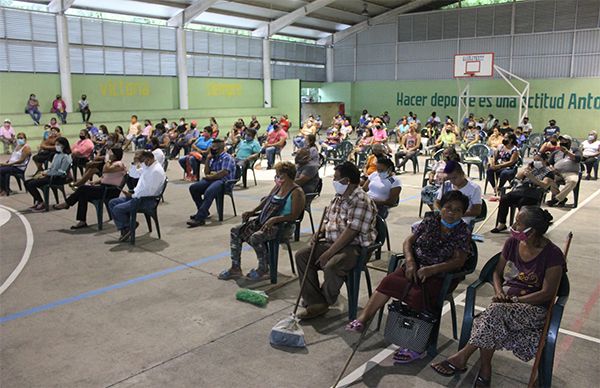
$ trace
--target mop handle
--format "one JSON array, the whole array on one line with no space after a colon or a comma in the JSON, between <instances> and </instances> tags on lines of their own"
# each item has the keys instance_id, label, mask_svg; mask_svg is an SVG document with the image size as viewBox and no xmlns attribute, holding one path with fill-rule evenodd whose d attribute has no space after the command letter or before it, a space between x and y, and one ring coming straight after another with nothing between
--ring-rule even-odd
<instances>
[{"instance_id":1,"label":"mop handle","mask_svg":"<svg viewBox=\"0 0 600 388\"><path fill-rule=\"evenodd\" d=\"M500 206L494 208L494 209L481 224L473 233L473 234L477 234L483 227L492 216L498 211L499 207Z\"/></svg>"},{"instance_id":2,"label":"mop handle","mask_svg":"<svg viewBox=\"0 0 600 388\"><path fill-rule=\"evenodd\" d=\"M325 216L329 207L326 207L323 212L316 234L317 240L312 244L306 268L303 277L301 284L299 293L294 307L293 314L295 316L297 312L302 294L306 282L308 271L309 273L309 266L313 263L313 258L318 242L318 237L324 222Z\"/></svg>"},{"instance_id":3,"label":"mop handle","mask_svg":"<svg viewBox=\"0 0 600 388\"><path fill-rule=\"evenodd\" d=\"M552 313L553 308L560 284L555 289L554 294L547 312L547 315L544 327L539 341L534 363L528 384L528 388L532 388L536 386L537 382L538 373L537 373L541 359L542 353L546 342L547 334L549 329ZM573 233L569 232L566 243L564 252L565 262L569 251L573 235Z\"/></svg>"},{"instance_id":4,"label":"mop handle","mask_svg":"<svg viewBox=\"0 0 600 388\"><path fill-rule=\"evenodd\" d=\"M370 325L372 319L369 319L364 325L364 329L359 338L355 346L354 347L352 352L346 361L346 362L343 368L339 374L335 382L332 386L332 388L336 388L343 376L346 371L358 348L364 338L368 328Z\"/></svg>"}]
</instances>

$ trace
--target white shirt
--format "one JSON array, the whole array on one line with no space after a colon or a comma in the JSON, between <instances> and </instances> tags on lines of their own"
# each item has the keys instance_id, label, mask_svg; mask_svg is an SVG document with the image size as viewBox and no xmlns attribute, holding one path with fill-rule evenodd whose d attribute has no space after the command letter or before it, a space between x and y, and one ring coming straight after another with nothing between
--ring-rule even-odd
<instances>
[{"instance_id":1,"label":"white shirt","mask_svg":"<svg viewBox=\"0 0 600 388\"><path fill-rule=\"evenodd\" d=\"M387 177L383 180L378 172L374 172L368 176L369 184L369 190L367 193L370 198L376 201L384 201L388 199L390 192L392 188L401 187L401 183L400 178L394 175Z\"/></svg>"},{"instance_id":2,"label":"white shirt","mask_svg":"<svg viewBox=\"0 0 600 388\"><path fill-rule=\"evenodd\" d=\"M156 149L152 151L156 162L157 161L161 166L164 164L165 156L164 152L159 148Z\"/></svg>"},{"instance_id":3,"label":"white shirt","mask_svg":"<svg viewBox=\"0 0 600 388\"><path fill-rule=\"evenodd\" d=\"M133 193L132 198L137 198L149 196L155 196L159 195L163 187L166 177L166 175L161 165L155 161L151 166L143 166L140 177Z\"/></svg>"},{"instance_id":4,"label":"white shirt","mask_svg":"<svg viewBox=\"0 0 600 388\"><path fill-rule=\"evenodd\" d=\"M458 190L462 193L469 198L469 211L474 205L478 205L482 204L481 192L481 188L476 184L469 179L468 178L467 184ZM443 194L449 191L458 189L448 181L446 181L443 186L438 189L437 200L441 200ZM462 217L463 221L468 225L476 217L470 216Z\"/></svg>"},{"instance_id":5,"label":"white shirt","mask_svg":"<svg viewBox=\"0 0 600 388\"><path fill-rule=\"evenodd\" d=\"M600 148L600 140L596 140L595 142L591 143L590 144L589 140L585 140L585 141L581 143L582 150L582 155L587 157L595 154L599 152Z\"/></svg>"}]
</instances>

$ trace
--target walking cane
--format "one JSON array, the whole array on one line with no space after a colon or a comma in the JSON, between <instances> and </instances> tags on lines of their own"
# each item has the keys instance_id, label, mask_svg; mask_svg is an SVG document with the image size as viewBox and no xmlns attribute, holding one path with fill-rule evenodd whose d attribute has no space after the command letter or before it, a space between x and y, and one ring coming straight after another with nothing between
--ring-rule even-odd
<instances>
[{"instance_id":1,"label":"walking cane","mask_svg":"<svg viewBox=\"0 0 600 388\"><path fill-rule=\"evenodd\" d=\"M552 315L552 310L554 306L557 294L560 287L560 281L559 284L555 289L551 303L548 309L545 324L541 335L536 354L534 363L528 384L528 388L533 388L537 386L537 381L539 365L541 361L542 352L545 345L550 324ZM565 263L568 254L572 239L574 233L569 232L566 243L564 253L565 259Z\"/></svg>"},{"instance_id":2,"label":"walking cane","mask_svg":"<svg viewBox=\"0 0 600 388\"><path fill-rule=\"evenodd\" d=\"M372 320L373 319L369 319L364 325L364 329L360 336L351 353L338 376L335 382L332 386L332 388L336 388L338 384L342 378L350 363L363 340Z\"/></svg>"}]
</instances>

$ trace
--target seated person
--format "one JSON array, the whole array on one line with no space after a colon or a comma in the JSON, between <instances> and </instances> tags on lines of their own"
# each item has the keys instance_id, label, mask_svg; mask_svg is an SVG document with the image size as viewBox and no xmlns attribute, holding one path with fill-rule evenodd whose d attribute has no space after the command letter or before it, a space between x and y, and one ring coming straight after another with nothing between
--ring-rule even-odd
<instances>
[{"instance_id":1,"label":"seated person","mask_svg":"<svg viewBox=\"0 0 600 388\"><path fill-rule=\"evenodd\" d=\"M454 147L453 146L458 143L456 135L453 130L454 128L452 124L447 124L442 127L440 134L435 142L434 147L435 152L443 148L446 148L450 146Z\"/></svg>"},{"instance_id":2,"label":"seated person","mask_svg":"<svg viewBox=\"0 0 600 388\"><path fill-rule=\"evenodd\" d=\"M498 148L502 143L504 139L504 137L500 132L498 127L493 127L492 132L492 134L488 136L487 145L493 150Z\"/></svg>"},{"instance_id":3,"label":"seated person","mask_svg":"<svg viewBox=\"0 0 600 388\"><path fill-rule=\"evenodd\" d=\"M133 192L122 190L124 197L114 198L109 203L109 210L112 215L116 226L120 233L118 241L123 242L128 240L131 236L130 223L130 215L137 205L139 209L151 208L156 205L155 197L161 193L165 185L166 175L161 165L154 160L154 155L149 150L144 150L139 152L139 161L145 168L141 168L141 173Z\"/></svg>"},{"instance_id":4,"label":"seated person","mask_svg":"<svg viewBox=\"0 0 600 388\"><path fill-rule=\"evenodd\" d=\"M373 143L386 143L387 141L387 131L384 125L381 124L381 119L377 118L374 120L376 124L371 127L373 132Z\"/></svg>"},{"instance_id":5,"label":"seated person","mask_svg":"<svg viewBox=\"0 0 600 388\"><path fill-rule=\"evenodd\" d=\"M364 132L362 137L360 137L352 153L349 157L349 160L354 160L357 153L361 154L362 153L366 153L372 147L374 138L373 133L371 128L365 128Z\"/></svg>"},{"instance_id":6,"label":"seated person","mask_svg":"<svg viewBox=\"0 0 600 388\"><path fill-rule=\"evenodd\" d=\"M246 187L246 176L244 173L245 169L251 168L253 162L260 156L261 146L255 138L256 136L256 130L249 128L245 130L245 138L238 143L233 155L237 164L239 165L242 171L242 178Z\"/></svg>"},{"instance_id":7,"label":"seated person","mask_svg":"<svg viewBox=\"0 0 600 388\"><path fill-rule=\"evenodd\" d=\"M91 139L94 144L95 152L101 155L104 155L108 149L113 148L111 147L107 148L106 144L110 135L108 129L105 125L100 125L97 134L91 138Z\"/></svg>"},{"instance_id":8,"label":"seated person","mask_svg":"<svg viewBox=\"0 0 600 388\"><path fill-rule=\"evenodd\" d=\"M232 128L227 135L225 142L226 144L226 150L231 153L235 153L235 150L239 143L244 140L242 136L246 134L246 129L241 123L237 122L232 126ZM253 131L256 133L256 130Z\"/></svg>"},{"instance_id":9,"label":"seated person","mask_svg":"<svg viewBox=\"0 0 600 388\"><path fill-rule=\"evenodd\" d=\"M138 121L137 115L132 115L129 128L128 133L125 137L123 145L123 149L126 150L130 147L130 145L136 141L137 137L141 134L142 130L142 125Z\"/></svg>"},{"instance_id":10,"label":"seated person","mask_svg":"<svg viewBox=\"0 0 600 388\"><path fill-rule=\"evenodd\" d=\"M442 306L436 305L442 288L445 274L459 270L464 266L470 252L471 233L469 227L461 220L468 206L468 198L458 191L450 191L442 196L440 212L426 218L418 225L410 236L404 240L403 247L405 258L405 263L383 279L357 318L346 326L346 331L359 332L364 331L367 323L387 302L391 297L400 300L408 305L413 311L427 311L435 314ZM420 354L406 348L398 350L394 359L402 363L407 363L425 357L426 352ZM459 283L455 282L450 289L453 290Z\"/></svg>"},{"instance_id":11,"label":"seated person","mask_svg":"<svg viewBox=\"0 0 600 388\"><path fill-rule=\"evenodd\" d=\"M293 143L296 149L299 148L303 148L305 144L305 136L312 134L312 135L316 135L317 130L315 122L311 115L306 121L300 130L298 135L294 138Z\"/></svg>"},{"instance_id":12,"label":"seated person","mask_svg":"<svg viewBox=\"0 0 600 388\"><path fill-rule=\"evenodd\" d=\"M333 150L337 148L337 147L342 141L341 137L340 126L339 124L334 124L334 126L327 131L327 136L325 140L321 144L323 150L326 154Z\"/></svg>"},{"instance_id":13,"label":"seated person","mask_svg":"<svg viewBox=\"0 0 600 388\"><path fill-rule=\"evenodd\" d=\"M0 197L9 195L11 191L10 188L10 177L19 174L24 173L26 169L32 154L30 146L27 143L27 139L25 133L21 132L17 134L16 141L16 145L10 157L6 162L0 163Z\"/></svg>"},{"instance_id":14,"label":"seated person","mask_svg":"<svg viewBox=\"0 0 600 388\"><path fill-rule=\"evenodd\" d=\"M594 130L590 131L586 140L582 142L580 147L582 152L582 161L586 167L587 173L584 179L588 180L592 179L596 180L596 177L592 178L591 174L593 169L595 165L597 166L599 155L600 157L600 142L597 138L597 132Z\"/></svg>"},{"instance_id":15,"label":"seated person","mask_svg":"<svg viewBox=\"0 0 600 388\"><path fill-rule=\"evenodd\" d=\"M513 206L520 208L527 205L539 205L547 189L549 189L554 179L554 173L549 167L546 154L537 152L534 156L534 160L517 173L514 185L511 191L501 196L498 211L498 216L495 228L491 230L491 233L499 233L507 229L506 221L510 208Z\"/></svg>"},{"instance_id":16,"label":"seated person","mask_svg":"<svg viewBox=\"0 0 600 388\"><path fill-rule=\"evenodd\" d=\"M211 126L206 126L201 135L191 147L192 150L186 155L179 159L179 163L185 172L185 181L197 181L199 177L195 174L199 171L199 166L204 160L209 152L210 147L214 140L211 136L212 132Z\"/></svg>"},{"instance_id":17,"label":"seated person","mask_svg":"<svg viewBox=\"0 0 600 388\"><path fill-rule=\"evenodd\" d=\"M349 121L350 120L344 119L341 124L340 130L342 137L342 139L346 139L352 134L353 130L353 128Z\"/></svg>"},{"instance_id":18,"label":"seated person","mask_svg":"<svg viewBox=\"0 0 600 388\"><path fill-rule=\"evenodd\" d=\"M149 141L149 144L146 145L146 149L148 149L153 153L155 160L156 161L162 166L164 166L165 158L165 152L161 149L160 145L159 138L155 137L151 137Z\"/></svg>"},{"instance_id":19,"label":"seated person","mask_svg":"<svg viewBox=\"0 0 600 388\"><path fill-rule=\"evenodd\" d=\"M522 147L527 140L527 138L525 134L523 132L523 128L519 126L515 129L514 133L516 137L517 141L517 145L520 149Z\"/></svg>"},{"instance_id":20,"label":"seated person","mask_svg":"<svg viewBox=\"0 0 600 388\"><path fill-rule=\"evenodd\" d=\"M273 123L273 128L268 134L265 142L261 151L261 154L265 154L267 159L267 169L271 169L273 167L275 160L275 155L280 154L282 149L286 144L287 134L284 130L280 129L275 118L275 123Z\"/></svg>"},{"instance_id":21,"label":"seated person","mask_svg":"<svg viewBox=\"0 0 600 388\"><path fill-rule=\"evenodd\" d=\"M262 200L258 206L252 210L242 214L242 224L232 228L230 236L231 262L231 267L221 272L217 278L224 280L234 279L243 276L241 264L242 243L246 242L255 250L258 260L257 268L249 271L246 276L249 280L256 281L264 280L269 278L269 263L267 249L265 243L281 236L290 236L293 231L294 222L304 211L305 202L303 190L294 181L296 169L292 162L280 162L275 165L275 184L268 196Z\"/></svg>"},{"instance_id":22,"label":"seated person","mask_svg":"<svg viewBox=\"0 0 600 388\"><path fill-rule=\"evenodd\" d=\"M56 210L66 209L78 203L76 220L79 222L70 228L73 230L80 229L88 226L86 222L88 202L105 198L107 202L119 196L121 192L120 186L126 173L126 168L122 161L123 151L121 148L114 148L108 151L108 161L104 164L101 178L93 182L89 185L84 185L77 188L74 193L67 197L65 202L52 206Z\"/></svg>"},{"instance_id":23,"label":"seated person","mask_svg":"<svg viewBox=\"0 0 600 388\"><path fill-rule=\"evenodd\" d=\"M81 130L79 134L79 140L72 146L71 151L71 155L74 167L84 167L90 160L93 154L94 150L94 144L90 138L90 133L86 130Z\"/></svg>"},{"instance_id":24,"label":"seated person","mask_svg":"<svg viewBox=\"0 0 600 388\"><path fill-rule=\"evenodd\" d=\"M34 176L41 172L45 163L52 161L55 154L55 145L57 140L60 136L60 129L56 127L52 127L47 138L42 141L39 147L37 154L33 156L33 160L36 166L36 171L34 174Z\"/></svg>"},{"instance_id":25,"label":"seated person","mask_svg":"<svg viewBox=\"0 0 600 388\"><path fill-rule=\"evenodd\" d=\"M285 114L281 116L279 120L279 127L287 133L291 125L291 123L287 114Z\"/></svg>"},{"instance_id":26,"label":"seated person","mask_svg":"<svg viewBox=\"0 0 600 388\"><path fill-rule=\"evenodd\" d=\"M43 198L39 191L40 188L49 184L65 184L67 180L67 176L72 163L70 146L68 140L63 137L56 138L55 150L55 154L52 162L48 170L35 175L34 178L25 181L25 187L27 191L34 198L34 205L30 208L35 212L40 212L46 210Z\"/></svg>"},{"instance_id":27,"label":"seated person","mask_svg":"<svg viewBox=\"0 0 600 388\"><path fill-rule=\"evenodd\" d=\"M135 139L135 144L136 148L143 149L149 141L150 138L152 134L153 130L152 122L150 120L146 119L144 123L144 125L141 131L137 137Z\"/></svg>"},{"instance_id":28,"label":"seated person","mask_svg":"<svg viewBox=\"0 0 600 388\"><path fill-rule=\"evenodd\" d=\"M416 132L416 124L411 124L407 133L403 137L398 150L395 155L395 160L397 167L397 171L400 171L411 158L418 154L421 147L421 135Z\"/></svg>"},{"instance_id":29,"label":"seated person","mask_svg":"<svg viewBox=\"0 0 600 388\"><path fill-rule=\"evenodd\" d=\"M10 149L15 147L16 141L15 131L9 119L5 119L2 127L0 127L0 142L3 143L4 151L5 154L10 154Z\"/></svg>"},{"instance_id":30,"label":"seated person","mask_svg":"<svg viewBox=\"0 0 600 388\"><path fill-rule=\"evenodd\" d=\"M544 138L547 139L552 136L556 136L559 137L561 133L560 134L560 129L561 128L556 125L556 121L554 119L550 119L552 120L549 120L549 124L545 129L544 127L543 134Z\"/></svg>"},{"instance_id":31,"label":"seated person","mask_svg":"<svg viewBox=\"0 0 600 388\"><path fill-rule=\"evenodd\" d=\"M378 158L383 157L387 157L386 149L383 145L379 144L374 144L371 149L371 153L368 157L363 168L363 174L361 178L361 186L363 185L365 180L373 173L377 171L377 162Z\"/></svg>"},{"instance_id":32,"label":"seated person","mask_svg":"<svg viewBox=\"0 0 600 388\"><path fill-rule=\"evenodd\" d=\"M463 142L461 144L461 149L465 150L465 151L469 149L472 145L479 144L480 140L479 130L472 121L467 124L467 129L464 134L463 138Z\"/></svg>"},{"instance_id":33,"label":"seated person","mask_svg":"<svg viewBox=\"0 0 600 388\"><path fill-rule=\"evenodd\" d=\"M486 178L494 190L494 196L489 199L496 202L499 198L499 189L503 187L505 183L510 181L515 177L517 169L517 163L519 159L519 150L516 143L516 137L513 133L509 133L505 137L501 146L497 148L489 159L489 166L486 174Z\"/></svg>"},{"instance_id":34,"label":"seated person","mask_svg":"<svg viewBox=\"0 0 600 388\"><path fill-rule=\"evenodd\" d=\"M376 164L377 171L370 174L362 187L377 206L379 216L386 220L388 214L389 208L398 205L399 197L402 188L400 179L396 176L393 162L388 157L379 157Z\"/></svg>"},{"instance_id":35,"label":"seated person","mask_svg":"<svg viewBox=\"0 0 600 388\"><path fill-rule=\"evenodd\" d=\"M472 221L481 214L482 207L481 188L471 180L467 178L459 162L451 161L447 161L444 169L444 173L446 176L446 180L440 188L436 199L434 203L434 210L441 210L441 199L444 194L449 191L458 190L466 196L469 200L469 206L463 215L463 221L470 226Z\"/></svg>"},{"instance_id":36,"label":"seated person","mask_svg":"<svg viewBox=\"0 0 600 388\"><path fill-rule=\"evenodd\" d=\"M310 160L320 166L321 163L319 150L317 145L316 142L316 135L306 135L305 145L304 148L308 149L310 153Z\"/></svg>"},{"instance_id":37,"label":"seated person","mask_svg":"<svg viewBox=\"0 0 600 388\"><path fill-rule=\"evenodd\" d=\"M565 206L567 201L567 197L574 189L577 185L579 178L581 155L580 149L572 149L572 138L568 135L559 135L560 149L552 153L549 159L549 163L553 168L555 178L551 186L552 198L546 204L552 207L556 206L561 207ZM561 190L560 185L565 185Z\"/></svg>"},{"instance_id":38,"label":"seated person","mask_svg":"<svg viewBox=\"0 0 600 388\"><path fill-rule=\"evenodd\" d=\"M552 135L544 142L542 144L539 149L539 152L549 155L556 151L560 150L560 146L558 143L558 136L554 135Z\"/></svg>"},{"instance_id":39,"label":"seated person","mask_svg":"<svg viewBox=\"0 0 600 388\"><path fill-rule=\"evenodd\" d=\"M456 162L460 162L460 157L454 147L447 147L442 153L441 160L434 163L429 174L428 183L421 191L421 200L429 206L430 210L433 210L433 205L439 190L446 178L444 171L447 161L452 160Z\"/></svg>"},{"instance_id":40,"label":"seated person","mask_svg":"<svg viewBox=\"0 0 600 388\"><path fill-rule=\"evenodd\" d=\"M397 142L400 144L403 137L408 131L409 129L409 125L408 120L406 116L405 116L400 120L399 120L395 129L396 131Z\"/></svg>"},{"instance_id":41,"label":"seated person","mask_svg":"<svg viewBox=\"0 0 600 388\"><path fill-rule=\"evenodd\" d=\"M223 193L226 188L225 185L236 177L236 164L234 158L224 150L224 140L217 139L212 142L204 164L204 176L200 181L193 184L189 187L190 194L196 206L197 212L189 218L191 219L187 223L190 228L205 225L205 221L209 216L209 210L212 203L215 198Z\"/></svg>"},{"instance_id":42,"label":"seated person","mask_svg":"<svg viewBox=\"0 0 600 388\"><path fill-rule=\"evenodd\" d=\"M505 242L500 259L493 274L493 285L495 294L489 307L475 317L468 344L462 349L445 360L431 365L434 370L444 376L452 376L467 371L467 363L471 355L479 349L480 355L480 365L474 387L490 387L492 373L492 358L496 350L509 350L520 360L527 362L535 357L545 323L549 306L566 268L565 258L560 248L544 236L552 217L548 212L536 206L524 206L518 214L511 230L512 236Z\"/></svg>"},{"instance_id":43,"label":"seated person","mask_svg":"<svg viewBox=\"0 0 600 388\"><path fill-rule=\"evenodd\" d=\"M305 271L308 271L306 284L302 292L302 297L307 308L296 316L301 319L308 319L317 317L326 313L331 305L335 304L346 276L355 267L362 247L370 246L376 239L376 219L377 207L359 185L360 179L360 173L357 167L351 162L345 162L335 167L333 184L336 194L327 209L323 228L316 232L312 239L311 244L317 244L315 248L314 262L309 262L311 247L306 247L297 251L295 257L299 278L303 278ZM322 270L324 274L324 281L322 285L319 283L318 270ZM319 241L324 237L325 241Z\"/></svg>"},{"instance_id":44,"label":"seated person","mask_svg":"<svg viewBox=\"0 0 600 388\"><path fill-rule=\"evenodd\" d=\"M316 193L319 182L319 163L314 161L311 157L311 151L306 148L302 148L295 154L296 174L294 182L299 186L300 186L305 194Z\"/></svg>"}]
</instances>

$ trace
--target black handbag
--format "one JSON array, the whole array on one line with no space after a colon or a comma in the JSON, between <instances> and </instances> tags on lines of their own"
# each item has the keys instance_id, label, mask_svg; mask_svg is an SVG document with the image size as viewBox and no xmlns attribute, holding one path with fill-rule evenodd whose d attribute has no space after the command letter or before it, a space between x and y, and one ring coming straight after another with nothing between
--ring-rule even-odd
<instances>
[{"instance_id":1,"label":"black handbag","mask_svg":"<svg viewBox=\"0 0 600 388\"><path fill-rule=\"evenodd\" d=\"M385 340L389 343L397 345L401 348L406 348L418 353L423 353L426 349L433 329L438 320L437 316L427 311L428 299L427 299L425 287L424 286L422 294L424 299L425 311L420 312L414 310L401 300L396 300L388 305L388 315L384 335ZM406 299L405 298L413 284L409 283L402 299Z\"/></svg>"}]
</instances>

